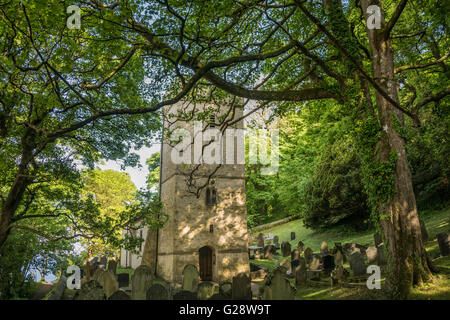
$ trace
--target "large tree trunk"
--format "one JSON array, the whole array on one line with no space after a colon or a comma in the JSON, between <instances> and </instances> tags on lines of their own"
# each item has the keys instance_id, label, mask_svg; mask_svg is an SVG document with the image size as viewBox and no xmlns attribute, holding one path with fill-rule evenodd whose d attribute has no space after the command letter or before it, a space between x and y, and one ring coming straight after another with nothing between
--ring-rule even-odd
<instances>
[{"instance_id":1,"label":"large tree trunk","mask_svg":"<svg viewBox=\"0 0 450 320\"><path fill-rule=\"evenodd\" d=\"M398 156L396 162L394 174L395 178L394 186L395 194L388 203L379 203L380 222L385 242L389 250L389 269L387 281L387 287L393 298L406 299L413 285L418 284L429 279L431 275L427 262L427 255L422 241L420 225L412 183L412 178L408 163L404 142L393 126L393 117L397 116L397 110L377 91L376 98L379 119L383 129L379 143L379 148L375 160L389 162L391 152L395 152ZM397 88L394 73L394 55L389 36L384 35L384 15L381 16L381 30L367 30L373 57L373 67L374 77L381 87L394 101L399 102ZM365 14L367 12L368 0L360 1ZM376 2L381 8L381 1Z\"/></svg>"}]
</instances>

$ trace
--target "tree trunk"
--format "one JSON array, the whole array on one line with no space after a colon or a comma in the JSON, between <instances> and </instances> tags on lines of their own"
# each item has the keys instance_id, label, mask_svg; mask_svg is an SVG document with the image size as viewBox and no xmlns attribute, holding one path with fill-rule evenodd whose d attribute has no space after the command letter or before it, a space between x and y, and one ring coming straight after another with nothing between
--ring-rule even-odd
<instances>
[{"instance_id":1,"label":"tree trunk","mask_svg":"<svg viewBox=\"0 0 450 320\"><path fill-rule=\"evenodd\" d=\"M406 299L413 285L418 284L429 279L431 275L427 260L427 255L422 241L421 232L411 174L408 163L404 142L393 126L393 117L397 117L396 110L382 95L376 92L376 101L380 123L383 128L375 160L389 162L391 152L395 152L398 157L396 161L394 173L394 195L388 203L378 203L380 222L383 232L383 236L389 250L389 271L386 285L393 298ZM380 30L367 30L373 57L373 67L374 77L381 87L394 101L399 102L394 72L394 56L389 35L385 37L384 24L384 17L382 13ZM363 11L367 13L368 0L363 0L361 3ZM376 1L376 5L382 8L381 1Z\"/></svg>"}]
</instances>

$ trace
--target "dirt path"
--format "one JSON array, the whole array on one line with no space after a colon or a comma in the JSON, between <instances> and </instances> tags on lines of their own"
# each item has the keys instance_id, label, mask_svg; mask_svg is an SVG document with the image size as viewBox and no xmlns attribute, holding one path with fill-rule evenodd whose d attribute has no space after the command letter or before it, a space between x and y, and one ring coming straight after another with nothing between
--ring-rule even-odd
<instances>
[{"instance_id":1,"label":"dirt path","mask_svg":"<svg viewBox=\"0 0 450 320\"><path fill-rule=\"evenodd\" d=\"M43 283L39 285L35 292L30 298L30 300L40 300L44 297L45 297L47 293L53 289L54 285L55 284L49 283Z\"/></svg>"}]
</instances>

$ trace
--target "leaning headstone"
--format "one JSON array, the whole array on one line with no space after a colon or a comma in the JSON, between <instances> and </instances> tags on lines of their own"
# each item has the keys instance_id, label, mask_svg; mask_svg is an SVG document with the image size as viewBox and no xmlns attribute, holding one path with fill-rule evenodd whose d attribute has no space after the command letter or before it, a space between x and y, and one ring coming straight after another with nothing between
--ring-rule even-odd
<instances>
[{"instance_id":1,"label":"leaning headstone","mask_svg":"<svg viewBox=\"0 0 450 320\"><path fill-rule=\"evenodd\" d=\"M322 257L323 262L323 266L324 270L329 271L333 270L335 267L335 263L334 256L330 255L326 255Z\"/></svg>"},{"instance_id":2,"label":"leaning headstone","mask_svg":"<svg viewBox=\"0 0 450 320\"><path fill-rule=\"evenodd\" d=\"M127 273L120 273L122 274L117 274L117 279L119 284L119 288L128 287L129 287L129 274Z\"/></svg>"},{"instance_id":3,"label":"leaning headstone","mask_svg":"<svg viewBox=\"0 0 450 320\"><path fill-rule=\"evenodd\" d=\"M297 249L301 254L304 250L304 243L301 241L299 241L297 247Z\"/></svg>"},{"instance_id":4,"label":"leaning headstone","mask_svg":"<svg viewBox=\"0 0 450 320\"><path fill-rule=\"evenodd\" d=\"M437 239L439 246L441 255L444 256L450 255L450 233L441 233L437 235Z\"/></svg>"},{"instance_id":5,"label":"leaning headstone","mask_svg":"<svg viewBox=\"0 0 450 320\"><path fill-rule=\"evenodd\" d=\"M129 300L131 299L130 296L123 291L121 290L119 290L115 292L107 299L110 300Z\"/></svg>"},{"instance_id":6,"label":"leaning headstone","mask_svg":"<svg viewBox=\"0 0 450 320\"><path fill-rule=\"evenodd\" d=\"M385 253L385 249L384 244L382 244L377 247L377 262L379 266L381 266L387 264L387 261Z\"/></svg>"},{"instance_id":7,"label":"leaning headstone","mask_svg":"<svg viewBox=\"0 0 450 320\"><path fill-rule=\"evenodd\" d=\"M166 288L166 287L158 283L156 283L151 286L147 291L146 296L146 300L170 300L170 296L169 292Z\"/></svg>"},{"instance_id":8,"label":"leaning headstone","mask_svg":"<svg viewBox=\"0 0 450 320\"><path fill-rule=\"evenodd\" d=\"M257 246L260 247L264 248L264 235L261 233L259 233L257 239Z\"/></svg>"},{"instance_id":9,"label":"leaning headstone","mask_svg":"<svg viewBox=\"0 0 450 320\"><path fill-rule=\"evenodd\" d=\"M291 240L295 240L295 235L296 237L295 232L291 232L290 237Z\"/></svg>"},{"instance_id":10,"label":"leaning headstone","mask_svg":"<svg viewBox=\"0 0 450 320\"><path fill-rule=\"evenodd\" d=\"M102 287L97 281L93 280L90 280L92 281L87 282L82 286L80 290L77 290L73 298L75 300L105 300L106 298L105 293Z\"/></svg>"},{"instance_id":11,"label":"leaning headstone","mask_svg":"<svg viewBox=\"0 0 450 320\"><path fill-rule=\"evenodd\" d=\"M119 289L119 285L114 274L110 271L102 271L102 272L98 278L98 280L97 280L103 288L105 292L106 298L108 298L115 292Z\"/></svg>"},{"instance_id":12,"label":"leaning headstone","mask_svg":"<svg viewBox=\"0 0 450 320\"><path fill-rule=\"evenodd\" d=\"M363 256L363 254L359 252L354 252L349 258L350 268L352 269L353 273L354 276L358 276L362 275L366 273L366 268Z\"/></svg>"},{"instance_id":13,"label":"leaning headstone","mask_svg":"<svg viewBox=\"0 0 450 320\"><path fill-rule=\"evenodd\" d=\"M319 257L317 255L313 255L312 258L311 262L309 264L309 270L314 270L312 271L318 270L320 269L320 265L321 266Z\"/></svg>"},{"instance_id":14,"label":"leaning headstone","mask_svg":"<svg viewBox=\"0 0 450 320\"><path fill-rule=\"evenodd\" d=\"M131 296L132 300L146 300L147 291L152 285L153 278L153 274L152 270L149 266L141 265L137 268L136 268L132 277L132 294Z\"/></svg>"},{"instance_id":15,"label":"leaning headstone","mask_svg":"<svg viewBox=\"0 0 450 320\"><path fill-rule=\"evenodd\" d=\"M275 254L275 250L276 250L274 245L266 245L268 246L264 247L264 259L273 259L273 254Z\"/></svg>"},{"instance_id":16,"label":"leaning headstone","mask_svg":"<svg viewBox=\"0 0 450 320\"><path fill-rule=\"evenodd\" d=\"M195 292L183 290L178 292L173 295L173 300L197 300L197 293Z\"/></svg>"},{"instance_id":17,"label":"leaning headstone","mask_svg":"<svg viewBox=\"0 0 450 320\"><path fill-rule=\"evenodd\" d=\"M307 264L309 264L311 262L312 254L313 254L312 249L308 247L304 251L304 257Z\"/></svg>"},{"instance_id":18,"label":"leaning headstone","mask_svg":"<svg viewBox=\"0 0 450 320\"><path fill-rule=\"evenodd\" d=\"M214 294L215 288L216 286L217 285L212 282L208 281L203 281L199 284L198 288L197 295L198 300L207 300L213 296Z\"/></svg>"},{"instance_id":19,"label":"leaning headstone","mask_svg":"<svg viewBox=\"0 0 450 320\"><path fill-rule=\"evenodd\" d=\"M274 241L274 245L276 249L279 249L280 247L279 241L279 237L278 236L274 236L274 240L272 241Z\"/></svg>"},{"instance_id":20,"label":"leaning headstone","mask_svg":"<svg viewBox=\"0 0 450 320\"><path fill-rule=\"evenodd\" d=\"M222 283L219 287L219 294L225 298L227 299L231 299L232 297L232 283L228 282L224 282L226 283Z\"/></svg>"},{"instance_id":21,"label":"leaning headstone","mask_svg":"<svg viewBox=\"0 0 450 320\"><path fill-rule=\"evenodd\" d=\"M246 273L240 273L232 278L232 299L235 300L251 300L252 296L251 287L251 283L250 279L247 275Z\"/></svg>"},{"instance_id":22,"label":"leaning headstone","mask_svg":"<svg viewBox=\"0 0 450 320\"><path fill-rule=\"evenodd\" d=\"M290 256L291 252L291 246L289 242L285 241L283 243L282 241L281 247L282 255L283 257L287 257Z\"/></svg>"},{"instance_id":23,"label":"leaning headstone","mask_svg":"<svg viewBox=\"0 0 450 320\"><path fill-rule=\"evenodd\" d=\"M338 266L342 266L344 262L344 258L343 253L340 253L342 252L338 250L335 255L335 264Z\"/></svg>"},{"instance_id":24,"label":"leaning headstone","mask_svg":"<svg viewBox=\"0 0 450 320\"><path fill-rule=\"evenodd\" d=\"M375 247L368 247L366 251L367 263L370 264L371 264L377 261L377 248Z\"/></svg>"},{"instance_id":25,"label":"leaning headstone","mask_svg":"<svg viewBox=\"0 0 450 320\"><path fill-rule=\"evenodd\" d=\"M199 279L199 273L197 269L194 265L190 264L186 265L183 271L182 282L182 289L187 291L196 292L198 287Z\"/></svg>"},{"instance_id":26,"label":"leaning headstone","mask_svg":"<svg viewBox=\"0 0 450 320\"><path fill-rule=\"evenodd\" d=\"M266 300L295 300L296 289L284 275L279 269L275 269L273 273L266 281L264 286L264 290L263 299Z\"/></svg>"},{"instance_id":27,"label":"leaning headstone","mask_svg":"<svg viewBox=\"0 0 450 320\"><path fill-rule=\"evenodd\" d=\"M374 235L374 239L375 247L378 247L381 243L382 245L383 241L381 235L379 233L375 233Z\"/></svg>"},{"instance_id":28,"label":"leaning headstone","mask_svg":"<svg viewBox=\"0 0 450 320\"><path fill-rule=\"evenodd\" d=\"M323 254L327 254L329 253L328 248L328 244L326 242L322 242L321 246L320 247L320 252Z\"/></svg>"},{"instance_id":29,"label":"leaning headstone","mask_svg":"<svg viewBox=\"0 0 450 320\"><path fill-rule=\"evenodd\" d=\"M113 260L111 260L108 262L108 266L107 270L112 272L115 276L116 272L117 266L117 261Z\"/></svg>"},{"instance_id":30,"label":"leaning headstone","mask_svg":"<svg viewBox=\"0 0 450 320\"><path fill-rule=\"evenodd\" d=\"M305 258L301 257L299 259L299 265L296 267L295 272L295 282L297 286L302 286L306 284L307 273L306 266Z\"/></svg>"},{"instance_id":31,"label":"leaning headstone","mask_svg":"<svg viewBox=\"0 0 450 320\"><path fill-rule=\"evenodd\" d=\"M422 241L428 241L428 237L429 238L425 223L424 222L423 220L419 220L421 229Z\"/></svg>"}]
</instances>

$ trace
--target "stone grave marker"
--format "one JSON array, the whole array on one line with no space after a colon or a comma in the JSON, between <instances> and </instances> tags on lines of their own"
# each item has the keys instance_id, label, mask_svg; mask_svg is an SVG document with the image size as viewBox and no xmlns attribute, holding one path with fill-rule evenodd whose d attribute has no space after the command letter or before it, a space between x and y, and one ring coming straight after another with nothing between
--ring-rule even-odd
<instances>
[{"instance_id":1,"label":"stone grave marker","mask_svg":"<svg viewBox=\"0 0 450 320\"><path fill-rule=\"evenodd\" d=\"M279 237L278 236L274 236L274 240L273 238L275 248L278 249L280 248L279 239Z\"/></svg>"},{"instance_id":2,"label":"stone grave marker","mask_svg":"<svg viewBox=\"0 0 450 320\"><path fill-rule=\"evenodd\" d=\"M301 241L299 241L297 247L297 249L301 254L304 250L304 243Z\"/></svg>"},{"instance_id":3,"label":"stone grave marker","mask_svg":"<svg viewBox=\"0 0 450 320\"><path fill-rule=\"evenodd\" d=\"M289 242L285 241L283 243L282 241L281 247L282 255L283 257L287 257L290 256L291 252L291 246Z\"/></svg>"},{"instance_id":4,"label":"stone grave marker","mask_svg":"<svg viewBox=\"0 0 450 320\"><path fill-rule=\"evenodd\" d=\"M190 264L186 265L183 271L182 284L182 289L187 291L196 292L197 292L199 281L199 273L197 269L194 265Z\"/></svg>"},{"instance_id":5,"label":"stone grave marker","mask_svg":"<svg viewBox=\"0 0 450 320\"><path fill-rule=\"evenodd\" d=\"M437 239L439 246L441 255L444 256L450 255L450 233L445 232L437 235Z\"/></svg>"},{"instance_id":6,"label":"stone grave marker","mask_svg":"<svg viewBox=\"0 0 450 320\"><path fill-rule=\"evenodd\" d=\"M131 296L132 300L146 300L147 293L148 289L152 286L153 278L153 274L152 270L149 266L141 265L137 268L136 268L132 277L132 294Z\"/></svg>"},{"instance_id":7,"label":"stone grave marker","mask_svg":"<svg viewBox=\"0 0 450 320\"><path fill-rule=\"evenodd\" d=\"M105 293L102 287L97 281L93 280L92 280L82 285L81 289L76 291L75 296L74 294L73 300L105 300L106 298Z\"/></svg>"},{"instance_id":8,"label":"stone grave marker","mask_svg":"<svg viewBox=\"0 0 450 320\"><path fill-rule=\"evenodd\" d=\"M226 283L222 283L219 287L219 294L225 298L228 299L232 299L232 283L228 282L224 282Z\"/></svg>"},{"instance_id":9,"label":"stone grave marker","mask_svg":"<svg viewBox=\"0 0 450 320\"><path fill-rule=\"evenodd\" d=\"M263 299L266 300L295 300L296 289L284 275L279 269L275 269L273 273L266 281L264 286L264 290Z\"/></svg>"},{"instance_id":10,"label":"stone grave marker","mask_svg":"<svg viewBox=\"0 0 450 320\"><path fill-rule=\"evenodd\" d=\"M129 300L131 299L129 295L127 294L122 290L119 290L115 292L107 299L110 300Z\"/></svg>"},{"instance_id":11,"label":"stone grave marker","mask_svg":"<svg viewBox=\"0 0 450 320\"><path fill-rule=\"evenodd\" d=\"M259 233L257 239L257 246L263 248L264 248L264 235L261 233Z\"/></svg>"},{"instance_id":12,"label":"stone grave marker","mask_svg":"<svg viewBox=\"0 0 450 320\"><path fill-rule=\"evenodd\" d=\"M108 266L107 270L112 272L115 276L116 272L117 266L117 261L113 260L111 260L108 262Z\"/></svg>"},{"instance_id":13,"label":"stone grave marker","mask_svg":"<svg viewBox=\"0 0 450 320\"><path fill-rule=\"evenodd\" d=\"M307 274L306 263L304 258L300 256L299 261L299 265L296 267L295 272L295 281L296 285L298 285L302 286L306 284Z\"/></svg>"},{"instance_id":14,"label":"stone grave marker","mask_svg":"<svg viewBox=\"0 0 450 320\"><path fill-rule=\"evenodd\" d=\"M146 300L170 300L170 294L166 287L159 283L154 283L147 291L146 296Z\"/></svg>"},{"instance_id":15,"label":"stone grave marker","mask_svg":"<svg viewBox=\"0 0 450 320\"><path fill-rule=\"evenodd\" d=\"M110 271L102 271L97 280L103 288L104 292L105 292L106 298L108 298L115 292L119 289L119 285L114 274Z\"/></svg>"},{"instance_id":16,"label":"stone grave marker","mask_svg":"<svg viewBox=\"0 0 450 320\"><path fill-rule=\"evenodd\" d=\"M251 283L250 279L247 275L246 273L240 273L232 278L232 299L235 300L251 300L252 296L251 287Z\"/></svg>"},{"instance_id":17,"label":"stone grave marker","mask_svg":"<svg viewBox=\"0 0 450 320\"><path fill-rule=\"evenodd\" d=\"M273 254L275 254L276 250L274 245L266 245L268 246L264 247L264 259L273 259Z\"/></svg>"},{"instance_id":18,"label":"stone grave marker","mask_svg":"<svg viewBox=\"0 0 450 320\"><path fill-rule=\"evenodd\" d=\"M385 248L384 244L382 244L377 247L377 262L379 266L386 265L387 263L387 261L385 253Z\"/></svg>"},{"instance_id":19,"label":"stone grave marker","mask_svg":"<svg viewBox=\"0 0 450 320\"><path fill-rule=\"evenodd\" d=\"M197 300L197 293L195 292L185 290L181 290L173 295L173 300Z\"/></svg>"},{"instance_id":20,"label":"stone grave marker","mask_svg":"<svg viewBox=\"0 0 450 320\"><path fill-rule=\"evenodd\" d=\"M349 260L351 270L352 269L354 277L355 276L359 276L365 274L366 274L366 268L363 256L364 255L360 252L355 251L354 253L350 255Z\"/></svg>"},{"instance_id":21,"label":"stone grave marker","mask_svg":"<svg viewBox=\"0 0 450 320\"><path fill-rule=\"evenodd\" d=\"M199 300L207 300L213 296L214 294L215 288L216 286L217 285L212 282L208 281L203 281L198 285L197 298Z\"/></svg>"},{"instance_id":22,"label":"stone grave marker","mask_svg":"<svg viewBox=\"0 0 450 320\"><path fill-rule=\"evenodd\" d=\"M291 232L290 237L291 240L295 240L296 234L295 236L295 232Z\"/></svg>"},{"instance_id":23,"label":"stone grave marker","mask_svg":"<svg viewBox=\"0 0 450 320\"><path fill-rule=\"evenodd\" d=\"M307 264L309 264L311 262L312 256L313 253L311 247L310 249L309 247L304 250L304 257Z\"/></svg>"}]
</instances>

